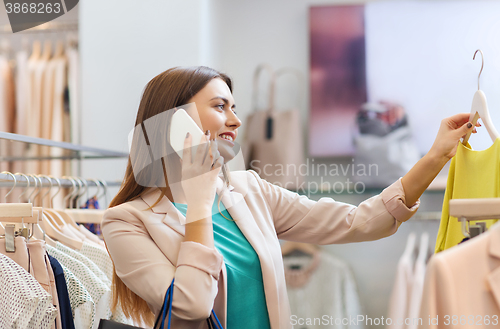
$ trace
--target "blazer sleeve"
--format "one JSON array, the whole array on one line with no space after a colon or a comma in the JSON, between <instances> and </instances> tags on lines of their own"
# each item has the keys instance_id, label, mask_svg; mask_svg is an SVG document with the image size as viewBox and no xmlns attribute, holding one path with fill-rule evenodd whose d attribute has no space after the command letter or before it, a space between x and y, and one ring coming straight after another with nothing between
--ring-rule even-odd
<instances>
[{"instance_id":1,"label":"blazer sleeve","mask_svg":"<svg viewBox=\"0 0 500 329\"><path fill-rule=\"evenodd\" d=\"M108 251L113 261L117 275L129 289L147 302L153 313L157 315L163 303L166 292L173 278L175 277L172 307L173 316L186 320L199 321L209 317L218 291L218 281L223 262L222 256L216 249L212 249L196 242L188 241L181 242L176 266L170 261L151 238L140 218L145 213L127 204L123 204L109 209L105 212L102 224L102 231Z\"/></svg>"},{"instance_id":2,"label":"blazer sleeve","mask_svg":"<svg viewBox=\"0 0 500 329\"><path fill-rule=\"evenodd\" d=\"M386 237L396 232L401 223L409 219L418 210L420 199L411 207L406 207L403 187L400 179L385 189L378 195L372 197L356 206L342 202L338 202L331 198L323 197L318 202L261 179L255 171L249 170L255 177L264 196L268 203L271 210L275 228L279 239L318 244L335 244L375 240Z\"/></svg>"}]
</instances>

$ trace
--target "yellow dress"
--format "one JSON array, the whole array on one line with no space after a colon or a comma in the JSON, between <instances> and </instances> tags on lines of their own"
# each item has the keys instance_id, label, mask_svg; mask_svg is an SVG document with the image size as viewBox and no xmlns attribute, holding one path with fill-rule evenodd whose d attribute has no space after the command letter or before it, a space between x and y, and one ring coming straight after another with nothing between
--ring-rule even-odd
<instances>
[{"instance_id":1,"label":"yellow dress","mask_svg":"<svg viewBox=\"0 0 500 329\"><path fill-rule=\"evenodd\" d=\"M462 233L460 221L455 217L449 216L449 200L454 199L477 198L493 198L500 197L500 138L497 138L494 142L488 149L481 151L472 150L469 144L465 145L459 143L455 157L452 159L449 170L447 183L442 210L442 215L435 248L436 253L457 245L465 238ZM484 220L488 229L493 224L498 220ZM472 220L469 224L475 224Z\"/></svg>"}]
</instances>

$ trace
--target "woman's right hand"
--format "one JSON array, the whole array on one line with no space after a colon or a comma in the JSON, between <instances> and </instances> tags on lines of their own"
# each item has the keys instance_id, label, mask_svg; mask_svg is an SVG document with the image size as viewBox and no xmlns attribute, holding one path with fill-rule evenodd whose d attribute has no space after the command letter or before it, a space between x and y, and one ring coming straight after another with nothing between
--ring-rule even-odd
<instances>
[{"instance_id":1,"label":"woman's right hand","mask_svg":"<svg viewBox=\"0 0 500 329\"><path fill-rule=\"evenodd\" d=\"M210 141L210 130L206 135L201 138L206 140L199 144L196 150L194 157L192 157L191 147L192 143L192 135L188 133L185 140L182 161L182 171L181 184L187 203L187 211L190 215L189 220L187 215L186 218L190 222L202 219L207 217L211 217L212 206L215 198L217 178L224 160L218 151L216 141Z\"/></svg>"}]
</instances>

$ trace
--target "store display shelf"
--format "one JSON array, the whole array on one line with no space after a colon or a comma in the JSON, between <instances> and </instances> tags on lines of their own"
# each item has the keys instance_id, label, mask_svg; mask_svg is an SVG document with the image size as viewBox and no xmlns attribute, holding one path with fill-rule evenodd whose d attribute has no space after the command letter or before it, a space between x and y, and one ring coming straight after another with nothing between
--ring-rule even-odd
<instances>
[{"instance_id":1,"label":"store display shelf","mask_svg":"<svg viewBox=\"0 0 500 329\"><path fill-rule=\"evenodd\" d=\"M128 153L114 151L91 147L83 146L65 142L61 142L40 138L5 132L0 132L0 139L4 139L6 140L51 147L55 147L70 151L73 154L65 154L64 156L52 157L23 157L5 156L7 155L0 156L0 161L36 160L51 159L91 159L114 158L124 158L128 157Z\"/></svg>"}]
</instances>

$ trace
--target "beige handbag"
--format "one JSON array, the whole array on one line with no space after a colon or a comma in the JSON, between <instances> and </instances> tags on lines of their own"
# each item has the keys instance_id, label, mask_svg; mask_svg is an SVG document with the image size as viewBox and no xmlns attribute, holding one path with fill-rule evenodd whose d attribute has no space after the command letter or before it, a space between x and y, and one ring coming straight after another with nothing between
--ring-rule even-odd
<instances>
[{"instance_id":1,"label":"beige handbag","mask_svg":"<svg viewBox=\"0 0 500 329\"><path fill-rule=\"evenodd\" d=\"M303 176L307 175L307 168L304 162L303 134L300 119L300 114L297 108L278 112L275 105L275 94L277 78L285 74L294 74L298 79L300 90L297 94L297 107L299 106L301 99L301 92L303 88L303 79L299 72L290 68L285 68L275 71L268 65L264 64L257 67L254 75L253 88L253 112L248 116L242 149L244 156L246 168L254 170L264 179L269 182L291 190L298 190L304 181ZM260 75L265 70L270 74L269 100L265 109L259 110L257 105L258 95L257 87Z\"/></svg>"}]
</instances>

